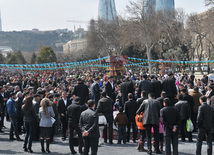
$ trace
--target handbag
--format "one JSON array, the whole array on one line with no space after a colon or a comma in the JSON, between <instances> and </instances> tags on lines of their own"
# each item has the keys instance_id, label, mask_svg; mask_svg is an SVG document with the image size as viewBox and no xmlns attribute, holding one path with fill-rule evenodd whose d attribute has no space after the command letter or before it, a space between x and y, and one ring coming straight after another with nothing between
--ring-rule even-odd
<instances>
[{"instance_id":1,"label":"handbag","mask_svg":"<svg viewBox=\"0 0 214 155\"><path fill-rule=\"evenodd\" d=\"M143 114L141 113L142 114L137 114L137 118L138 116L137 121L139 122L143 122Z\"/></svg>"},{"instance_id":2,"label":"handbag","mask_svg":"<svg viewBox=\"0 0 214 155\"><path fill-rule=\"evenodd\" d=\"M55 118L51 117L51 121L53 125L54 124L56 120Z\"/></svg>"},{"instance_id":3,"label":"handbag","mask_svg":"<svg viewBox=\"0 0 214 155\"><path fill-rule=\"evenodd\" d=\"M107 123L106 117L104 115L100 115L98 118L98 124L101 125L106 125Z\"/></svg>"},{"instance_id":4,"label":"handbag","mask_svg":"<svg viewBox=\"0 0 214 155\"><path fill-rule=\"evenodd\" d=\"M192 132L194 129L193 123L192 123L191 119L188 119L186 123L186 128L188 132Z\"/></svg>"}]
</instances>

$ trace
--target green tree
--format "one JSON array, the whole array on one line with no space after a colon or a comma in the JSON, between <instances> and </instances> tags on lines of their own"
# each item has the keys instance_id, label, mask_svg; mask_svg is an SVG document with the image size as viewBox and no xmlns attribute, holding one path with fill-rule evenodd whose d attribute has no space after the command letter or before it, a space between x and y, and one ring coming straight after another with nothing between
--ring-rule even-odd
<instances>
[{"instance_id":1,"label":"green tree","mask_svg":"<svg viewBox=\"0 0 214 155\"><path fill-rule=\"evenodd\" d=\"M26 64L26 61L24 57L21 52L22 51L19 51L12 53L7 56L7 61L8 59L7 63L10 64Z\"/></svg>"},{"instance_id":2,"label":"green tree","mask_svg":"<svg viewBox=\"0 0 214 155\"><path fill-rule=\"evenodd\" d=\"M0 54L0 64L4 64L5 62L5 58L1 52Z\"/></svg>"},{"instance_id":3,"label":"green tree","mask_svg":"<svg viewBox=\"0 0 214 155\"><path fill-rule=\"evenodd\" d=\"M31 60L31 64L35 64L36 62L36 57L37 57L35 53L35 51L32 55Z\"/></svg>"},{"instance_id":4,"label":"green tree","mask_svg":"<svg viewBox=\"0 0 214 155\"><path fill-rule=\"evenodd\" d=\"M45 63L56 62L57 60L56 55L51 47L44 47L41 51L39 56L36 58L38 64L39 63Z\"/></svg>"}]
</instances>

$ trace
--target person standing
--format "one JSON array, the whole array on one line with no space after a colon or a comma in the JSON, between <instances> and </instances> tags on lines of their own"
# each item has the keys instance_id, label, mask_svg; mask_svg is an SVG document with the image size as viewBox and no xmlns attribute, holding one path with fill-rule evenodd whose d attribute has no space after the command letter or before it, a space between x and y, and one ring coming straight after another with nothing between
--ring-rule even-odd
<instances>
[{"instance_id":1,"label":"person standing","mask_svg":"<svg viewBox=\"0 0 214 155\"><path fill-rule=\"evenodd\" d=\"M127 131L127 142L129 142L130 136L130 129L132 125L133 137L133 141L135 144L137 135L136 125L135 118L136 112L138 109L138 104L135 100L134 102L133 95L134 94L130 93L128 95L128 101L126 101L124 106L124 110L128 118Z\"/></svg>"},{"instance_id":2,"label":"person standing","mask_svg":"<svg viewBox=\"0 0 214 155\"><path fill-rule=\"evenodd\" d=\"M193 99L195 104L193 108L194 112L194 117L197 118L198 110L198 109L200 105L200 101L199 100L202 95L198 90L198 88L199 87L195 86L192 93L189 95L192 96ZM197 126L196 125L196 119L194 119L193 123L194 127L194 131L196 131Z\"/></svg>"},{"instance_id":3,"label":"person standing","mask_svg":"<svg viewBox=\"0 0 214 155\"><path fill-rule=\"evenodd\" d=\"M0 132L4 132L1 130L3 128L5 128L4 123L5 114L7 119L8 114L6 105L7 101L8 100L10 96L10 92L6 90L6 86L5 85L2 87L0 87L0 94L1 92L0 98L0 102L2 111L0 115L1 117L0 126Z\"/></svg>"},{"instance_id":4,"label":"person standing","mask_svg":"<svg viewBox=\"0 0 214 155\"><path fill-rule=\"evenodd\" d=\"M33 104L33 108L38 118L39 115L39 111L40 105L41 96L38 94L34 94L34 97L32 102ZM39 141L39 135L40 131L39 130L39 121L38 119L35 123L34 127L33 136L33 140L35 141ZM27 96L31 97L28 95L27 95ZM29 95L29 92L28 93Z\"/></svg>"},{"instance_id":5,"label":"person standing","mask_svg":"<svg viewBox=\"0 0 214 155\"><path fill-rule=\"evenodd\" d=\"M17 97L15 102L16 102L17 115L18 127L18 132L20 133L24 132L24 127L23 129L22 131L23 123L23 118L21 110L22 112L21 108L22 110L23 101L22 103L23 97L22 93L20 90L18 93L17 91L16 97Z\"/></svg>"},{"instance_id":6,"label":"person standing","mask_svg":"<svg viewBox=\"0 0 214 155\"><path fill-rule=\"evenodd\" d=\"M147 78L147 75L145 74L143 74L143 79L140 83L138 87L138 98L140 98L141 94L142 91L146 91L146 92L148 95L151 91L151 80L150 82Z\"/></svg>"},{"instance_id":7,"label":"person standing","mask_svg":"<svg viewBox=\"0 0 214 155\"><path fill-rule=\"evenodd\" d=\"M70 101L67 97L67 93L68 92L64 91L62 93L62 97L63 98L59 99L58 104L58 112L60 116L60 119L62 127L62 139L63 141L66 140L66 134L67 126L67 122L66 118L67 118L66 116L67 108L71 103L71 99Z\"/></svg>"},{"instance_id":8,"label":"person standing","mask_svg":"<svg viewBox=\"0 0 214 155\"><path fill-rule=\"evenodd\" d=\"M102 114L106 117L107 123L108 124L104 126L103 134L104 142L107 143L107 125L109 128L109 143L112 144L113 144L113 140L112 142L113 136L113 104L114 104L111 98L110 98L106 96L106 92L102 92L102 98L99 100L97 108L97 112L100 113L104 113Z\"/></svg>"},{"instance_id":9,"label":"person standing","mask_svg":"<svg viewBox=\"0 0 214 155\"><path fill-rule=\"evenodd\" d=\"M1 133L5 132L2 130L3 126L3 121L4 121L3 117L4 113L4 104L3 97L4 96L0 95L0 131ZM1 85L0 87L0 92L2 92L2 88L3 89Z\"/></svg>"},{"instance_id":10,"label":"person standing","mask_svg":"<svg viewBox=\"0 0 214 155\"><path fill-rule=\"evenodd\" d=\"M113 82L114 77L113 76L109 76L109 80L108 81L105 85L105 88L104 89L108 97L110 97L113 101L114 103L116 98L115 90L114 81Z\"/></svg>"},{"instance_id":11,"label":"person standing","mask_svg":"<svg viewBox=\"0 0 214 155\"><path fill-rule=\"evenodd\" d=\"M74 87L72 94L73 95L80 97L81 101L80 102L80 106L86 109L87 109L85 106L86 103L88 99L89 95L89 90L87 86L87 85L84 84L83 80L79 78L77 81L77 83Z\"/></svg>"},{"instance_id":12,"label":"person standing","mask_svg":"<svg viewBox=\"0 0 214 155\"><path fill-rule=\"evenodd\" d=\"M40 105L42 106L39 109L39 114L40 122L39 127L40 125L40 136L41 146L41 150L44 154L45 153L44 144L44 139L46 139L46 151L47 153L51 153L50 149L49 148L50 143L50 139L52 123L52 118L50 118L55 116L52 106L50 104L50 100L48 98L44 98L44 100L43 98Z\"/></svg>"},{"instance_id":13,"label":"person standing","mask_svg":"<svg viewBox=\"0 0 214 155\"><path fill-rule=\"evenodd\" d=\"M73 142L74 140L73 133L74 129L78 135L79 152L80 154L84 153L82 151L83 142L81 130L79 126L78 127L79 121L79 120L81 112L81 108L79 104L80 103L80 99L79 97L75 97L74 99L74 103L72 103L72 104L68 106L67 111L67 117L69 129L70 136L69 137L69 141L70 149L72 154L76 154L77 153L74 149L74 145Z\"/></svg>"},{"instance_id":14,"label":"person standing","mask_svg":"<svg viewBox=\"0 0 214 155\"><path fill-rule=\"evenodd\" d=\"M162 91L161 93L161 97L156 98L157 102L158 100L162 109L164 107L163 102L164 98L166 98L166 92Z\"/></svg>"},{"instance_id":15,"label":"person standing","mask_svg":"<svg viewBox=\"0 0 214 155\"><path fill-rule=\"evenodd\" d=\"M18 131L17 124L18 126L17 121L17 111L15 105L16 93L13 92L9 95L11 96L9 100L7 102L7 111L9 115L11 123L10 132L10 140L15 140L13 134L13 132L15 132L16 140L19 141L23 141L19 136Z\"/></svg>"},{"instance_id":16,"label":"person standing","mask_svg":"<svg viewBox=\"0 0 214 155\"><path fill-rule=\"evenodd\" d=\"M191 114L189 103L185 100L184 99L182 94L179 94L178 96L178 100L179 100L175 105L175 106L178 110L180 114L181 121L180 128L181 138L182 142L183 142L187 141L185 139L185 133L187 133L189 141L191 141L192 137L192 133L191 132L187 132L186 125L187 120L190 118Z\"/></svg>"},{"instance_id":17,"label":"person standing","mask_svg":"<svg viewBox=\"0 0 214 155\"><path fill-rule=\"evenodd\" d=\"M122 103L121 103L123 107L125 103L127 100L128 102L128 94L131 93L133 94L135 90L134 87L133 83L131 82L133 81L130 81L129 77L126 77L125 81L121 84L121 88L119 89L121 89L122 97Z\"/></svg>"},{"instance_id":18,"label":"person standing","mask_svg":"<svg viewBox=\"0 0 214 155\"><path fill-rule=\"evenodd\" d=\"M176 109L178 108L173 107L169 99L167 98L165 98L163 102L164 104L164 108L161 109L160 114L162 122L164 126L164 130L165 144L165 154L167 155L171 155L171 148L170 144L172 144L173 151L173 155L178 155L178 129L180 122L180 115L178 110Z\"/></svg>"},{"instance_id":19,"label":"person standing","mask_svg":"<svg viewBox=\"0 0 214 155\"><path fill-rule=\"evenodd\" d=\"M84 155L88 155L90 147L91 147L91 155L97 155L98 147L99 132L98 119L98 114L95 110L95 103L93 100L89 100L87 103L88 105L88 109L82 112L80 116L79 125L81 129L83 134L84 144Z\"/></svg>"},{"instance_id":20,"label":"person standing","mask_svg":"<svg viewBox=\"0 0 214 155\"><path fill-rule=\"evenodd\" d=\"M33 108L32 99L33 98L29 97L27 98L26 99L24 105L22 107L23 119L26 133L23 147L24 151L27 152L27 151L31 153L33 153L32 148L31 150L32 146L33 136L33 132L35 125L36 120L37 122L37 116L35 110Z\"/></svg>"},{"instance_id":21,"label":"person standing","mask_svg":"<svg viewBox=\"0 0 214 155\"><path fill-rule=\"evenodd\" d=\"M192 96L189 95L186 88L184 88L181 90L181 94L183 94L183 100L187 101L190 107L190 111L191 109L190 113L190 117L192 122L194 122L196 118L194 116L194 112L193 108L195 104L193 99ZM189 142L193 142L192 137L192 132L189 132L188 134L189 138Z\"/></svg>"},{"instance_id":22,"label":"person standing","mask_svg":"<svg viewBox=\"0 0 214 155\"><path fill-rule=\"evenodd\" d=\"M198 132L197 144L195 145L197 146L196 151L196 155L201 155L202 141L203 143L204 136L206 136L208 148L207 146L207 155L212 155L212 140L211 129L214 128L214 110L211 106L206 103L208 97L202 96L201 95L200 100L201 105L198 110L197 122L199 131Z\"/></svg>"},{"instance_id":23,"label":"person standing","mask_svg":"<svg viewBox=\"0 0 214 155\"><path fill-rule=\"evenodd\" d=\"M174 76L173 78L173 73L169 73L168 75L169 77L164 80L162 84L162 90L165 91L167 96L170 100L173 105L175 104L175 99L174 99L177 94L177 91Z\"/></svg>"},{"instance_id":24,"label":"person standing","mask_svg":"<svg viewBox=\"0 0 214 155\"><path fill-rule=\"evenodd\" d=\"M154 93L155 97L155 99L159 97L160 97L162 89L162 86L160 81L158 80L156 80L155 75L151 75L151 93Z\"/></svg>"},{"instance_id":25,"label":"person standing","mask_svg":"<svg viewBox=\"0 0 214 155\"><path fill-rule=\"evenodd\" d=\"M120 145L123 138L123 143L126 144L126 127L128 123L128 119L126 115L123 111L123 109L121 106L119 109L119 112L116 116L114 122L115 126L117 126L118 130L118 134L119 136L118 141L118 145L119 143Z\"/></svg>"},{"instance_id":26,"label":"person standing","mask_svg":"<svg viewBox=\"0 0 214 155\"><path fill-rule=\"evenodd\" d=\"M95 77L95 80L93 84L91 86L91 99L95 101L96 107L97 107L98 102L100 98L100 95L101 91L99 86L100 80L98 76L96 79Z\"/></svg>"},{"instance_id":27,"label":"person standing","mask_svg":"<svg viewBox=\"0 0 214 155\"><path fill-rule=\"evenodd\" d=\"M156 154L161 154L161 152L159 149L159 124L160 108L160 103L153 98L155 97L153 93L151 93L147 96L149 97L148 99L143 101L143 102L137 111L136 114L140 114L142 111L144 114L143 121L143 125L146 129L147 137L148 154L152 154L151 136L151 130L153 126L154 135L155 145L155 150Z\"/></svg>"}]
</instances>

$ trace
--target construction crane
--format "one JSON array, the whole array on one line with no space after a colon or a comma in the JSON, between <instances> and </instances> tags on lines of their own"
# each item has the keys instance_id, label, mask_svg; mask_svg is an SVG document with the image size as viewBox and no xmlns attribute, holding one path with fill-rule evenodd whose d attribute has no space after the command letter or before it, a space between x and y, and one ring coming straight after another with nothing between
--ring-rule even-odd
<instances>
[{"instance_id":1,"label":"construction crane","mask_svg":"<svg viewBox=\"0 0 214 155\"><path fill-rule=\"evenodd\" d=\"M67 20L66 22L77 23L81 23L86 24L90 22L82 21L71 20ZM76 29L75 26L74 24L74 26L74 33ZM81 28L81 25L80 26Z\"/></svg>"},{"instance_id":2,"label":"construction crane","mask_svg":"<svg viewBox=\"0 0 214 155\"><path fill-rule=\"evenodd\" d=\"M67 22L78 23L89 23L85 21L81 21L71 20L67 20Z\"/></svg>"}]
</instances>

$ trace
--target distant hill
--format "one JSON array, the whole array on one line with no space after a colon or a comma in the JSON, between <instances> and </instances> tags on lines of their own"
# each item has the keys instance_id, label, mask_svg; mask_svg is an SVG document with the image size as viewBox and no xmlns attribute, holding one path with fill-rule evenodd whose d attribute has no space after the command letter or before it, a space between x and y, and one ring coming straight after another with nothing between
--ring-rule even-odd
<instances>
[{"instance_id":1,"label":"distant hill","mask_svg":"<svg viewBox=\"0 0 214 155\"><path fill-rule=\"evenodd\" d=\"M27 52L31 52L36 50L37 49L42 46L49 46L53 48L54 50L58 51L62 51L62 45L64 44L73 38L73 32L62 32L55 30L57 31L22 31L4 32L0 32L0 46L8 46L12 47L13 51L18 51L18 50Z\"/></svg>"}]
</instances>

